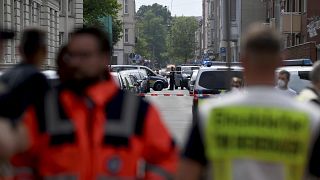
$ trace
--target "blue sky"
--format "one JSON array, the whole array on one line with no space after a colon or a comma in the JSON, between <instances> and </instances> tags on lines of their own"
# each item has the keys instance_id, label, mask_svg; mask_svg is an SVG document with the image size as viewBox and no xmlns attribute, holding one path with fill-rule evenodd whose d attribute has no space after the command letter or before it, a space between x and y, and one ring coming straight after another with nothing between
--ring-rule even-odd
<instances>
[{"instance_id":1,"label":"blue sky","mask_svg":"<svg viewBox=\"0 0 320 180\"><path fill-rule=\"evenodd\" d=\"M138 10L141 5L152 5L153 3L157 3L162 5L164 6L168 6L169 9L171 9L171 1L173 1L172 6L172 15L183 16L181 15L188 16L201 16L202 14L202 0L136 0L136 9Z\"/></svg>"}]
</instances>

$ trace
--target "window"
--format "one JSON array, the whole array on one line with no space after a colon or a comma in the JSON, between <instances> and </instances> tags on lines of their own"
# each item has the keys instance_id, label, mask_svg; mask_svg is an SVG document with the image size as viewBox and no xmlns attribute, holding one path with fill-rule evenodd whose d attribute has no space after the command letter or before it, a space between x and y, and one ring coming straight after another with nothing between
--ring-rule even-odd
<instances>
[{"instance_id":1,"label":"window","mask_svg":"<svg viewBox=\"0 0 320 180\"><path fill-rule=\"evenodd\" d=\"M230 3L231 9L231 19L232 21L236 21L236 5L237 1L236 3L237 0L231 0L231 5Z\"/></svg>"},{"instance_id":2,"label":"window","mask_svg":"<svg viewBox=\"0 0 320 180\"><path fill-rule=\"evenodd\" d=\"M227 76L228 78L228 71L207 71L202 73L199 79L199 85L204 88L211 90L214 90L218 92L220 90L226 90L229 86L230 80L226 79ZM240 71L231 71L231 76L229 77L237 77L242 78L242 72Z\"/></svg>"},{"instance_id":3,"label":"window","mask_svg":"<svg viewBox=\"0 0 320 180\"><path fill-rule=\"evenodd\" d=\"M65 0L59 0L59 10L61 15L65 15L65 2L64 4Z\"/></svg>"},{"instance_id":4,"label":"window","mask_svg":"<svg viewBox=\"0 0 320 180\"><path fill-rule=\"evenodd\" d=\"M64 42L64 32L59 32L59 45L62 45Z\"/></svg>"},{"instance_id":5,"label":"window","mask_svg":"<svg viewBox=\"0 0 320 180\"><path fill-rule=\"evenodd\" d=\"M125 42L129 42L129 30L127 29L125 29L124 36L124 40Z\"/></svg>"},{"instance_id":6,"label":"window","mask_svg":"<svg viewBox=\"0 0 320 180\"><path fill-rule=\"evenodd\" d=\"M68 0L68 13L69 17L71 15L73 15L73 11L74 7L73 8L74 2L73 0Z\"/></svg>"},{"instance_id":7,"label":"window","mask_svg":"<svg viewBox=\"0 0 320 180\"><path fill-rule=\"evenodd\" d=\"M32 6L33 10L33 24L37 25L38 24L40 23L40 4L36 3L38 2L33 2L33 8Z\"/></svg>"},{"instance_id":8,"label":"window","mask_svg":"<svg viewBox=\"0 0 320 180\"><path fill-rule=\"evenodd\" d=\"M141 67L142 70L143 68L146 72L148 76L157 76L153 71L144 67Z\"/></svg>"},{"instance_id":9,"label":"window","mask_svg":"<svg viewBox=\"0 0 320 180\"><path fill-rule=\"evenodd\" d=\"M124 4L123 2L124 6L124 14L128 14L129 13L128 6L128 0L124 0Z\"/></svg>"}]
</instances>

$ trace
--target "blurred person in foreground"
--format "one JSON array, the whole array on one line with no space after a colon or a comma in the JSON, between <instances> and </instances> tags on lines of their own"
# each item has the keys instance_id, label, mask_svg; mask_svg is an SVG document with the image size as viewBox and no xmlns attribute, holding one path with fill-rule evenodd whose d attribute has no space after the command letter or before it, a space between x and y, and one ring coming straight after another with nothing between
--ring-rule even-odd
<instances>
[{"instance_id":1,"label":"blurred person in foreground","mask_svg":"<svg viewBox=\"0 0 320 180\"><path fill-rule=\"evenodd\" d=\"M178 180L200 179L205 171L208 179L223 180L245 180L268 179L272 180L301 179L311 176L319 176L319 151L314 152L309 160L314 142L319 133L320 117L318 109L311 104L299 104L293 99L274 89L275 70L281 65L280 36L271 29L257 23L249 28L242 45L242 55L241 59L243 64L245 81L248 86L245 94L233 93L227 94L220 99L209 100L200 107L198 124L193 127L184 152L178 174Z\"/></svg>"},{"instance_id":2,"label":"blurred person in foreground","mask_svg":"<svg viewBox=\"0 0 320 180\"><path fill-rule=\"evenodd\" d=\"M296 96L297 94L297 92L290 88L288 84L289 84L291 75L290 72L289 72L285 70L281 70L278 74L278 79L276 88L282 92L290 96Z\"/></svg>"},{"instance_id":3,"label":"blurred person in foreground","mask_svg":"<svg viewBox=\"0 0 320 180\"><path fill-rule=\"evenodd\" d=\"M313 66L313 68L309 75L312 85L311 86L306 88L303 90L301 92L297 98L300 101L305 101L303 102L309 101L313 102L319 105L320 105L320 63L318 60Z\"/></svg>"},{"instance_id":4,"label":"blurred person in foreground","mask_svg":"<svg viewBox=\"0 0 320 180\"><path fill-rule=\"evenodd\" d=\"M0 117L0 179L2 179L7 176L11 176L12 170L8 162L9 158L15 153L20 151L24 149L26 145L25 144L24 142L20 143L18 142L24 141L23 137L25 136L26 132L22 124L17 124L14 128L11 123L10 119L4 117ZM0 28L0 59L4 58L3 57L4 49L4 43L9 40L13 39L15 35L12 31L6 30L1 27ZM5 87L0 82L0 92L2 92Z\"/></svg>"},{"instance_id":5,"label":"blurred person in foreground","mask_svg":"<svg viewBox=\"0 0 320 180\"><path fill-rule=\"evenodd\" d=\"M20 41L19 51L22 58L21 63L17 64L11 69L4 73L0 78L1 89L0 94L0 117L5 117L11 119L12 121L16 121L20 119L25 111L27 107L41 102L46 92L49 88L48 82L46 78L40 71L41 66L47 56L47 48L46 33L38 29L26 29L22 34L21 43Z\"/></svg>"},{"instance_id":6,"label":"blurred person in foreground","mask_svg":"<svg viewBox=\"0 0 320 180\"><path fill-rule=\"evenodd\" d=\"M46 56L46 37L43 32L35 29L31 29L23 32L22 38L19 49L22 59L21 63L5 72L0 78L0 150L0 155L1 159L0 166L0 178L13 176L13 172L7 161L10 157L16 153L21 152L28 148L29 143L27 136L27 132L24 124L20 122L26 109L30 106L40 104L44 97L44 95L49 87L46 78L39 72L38 68ZM0 35L1 39L13 38L13 33L1 31ZM37 113L41 113L40 109Z\"/></svg>"},{"instance_id":7,"label":"blurred person in foreground","mask_svg":"<svg viewBox=\"0 0 320 180\"><path fill-rule=\"evenodd\" d=\"M81 180L102 179L171 179L176 171L178 158L176 145L165 127L156 108L139 97L120 90L110 76L106 76L106 65L110 59L110 49L106 33L96 28L86 27L73 32L66 51L67 55L58 55L63 58L58 60L58 71L64 85L60 88L50 91L43 104L45 114L37 116L32 110L28 112L24 121L27 127L32 144L27 151L14 157L12 162L17 172L24 172L15 176L23 178L30 176L35 176L44 179L77 179ZM66 73L71 72L70 77L66 77ZM145 161L145 166L140 165Z\"/></svg>"}]
</instances>

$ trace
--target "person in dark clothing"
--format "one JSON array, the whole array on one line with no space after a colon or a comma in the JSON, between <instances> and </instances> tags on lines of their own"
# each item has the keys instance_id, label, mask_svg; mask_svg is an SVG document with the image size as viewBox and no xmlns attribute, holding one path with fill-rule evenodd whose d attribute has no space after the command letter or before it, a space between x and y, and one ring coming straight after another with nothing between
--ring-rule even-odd
<instances>
[{"instance_id":1,"label":"person in dark clothing","mask_svg":"<svg viewBox=\"0 0 320 180\"><path fill-rule=\"evenodd\" d=\"M9 70L0 77L0 117L7 118L14 122L18 121L28 107L34 104L40 103L50 86L45 76L39 71L43 62L47 55L47 46L46 35L43 31L36 29L28 29L23 32L22 37L20 44L19 50L22 58L21 63L17 64L16 66Z\"/></svg>"},{"instance_id":2,"label":"person in dark clothing","mask_svg":"<svg viewBox=\"0 0 320 180\"><path fill-rule=\"evenodd\" d=\"M169 76L170 80L170 86L169 90L174 90L175 82L175 72L173 71L175 71L174 67L171 67L171 71Z\"/></svg>"}]
</instances>

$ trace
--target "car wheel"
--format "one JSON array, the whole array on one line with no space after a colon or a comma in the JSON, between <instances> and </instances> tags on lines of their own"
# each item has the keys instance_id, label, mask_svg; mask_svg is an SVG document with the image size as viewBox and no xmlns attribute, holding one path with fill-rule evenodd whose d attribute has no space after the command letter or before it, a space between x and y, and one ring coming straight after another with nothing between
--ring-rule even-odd
<instances>
[{"instance_id":1,"label":"car wheel","mask_svg":"<svg viewBox=\"0 0 320 180\"><path fill-rule=\"evenodd\" d=\"M155 83L155 86L154 84L153 90L158 91L162 91L162 90L164 86L162 83L158 82L159 83Z\"/></svg>"}]
</instances>

